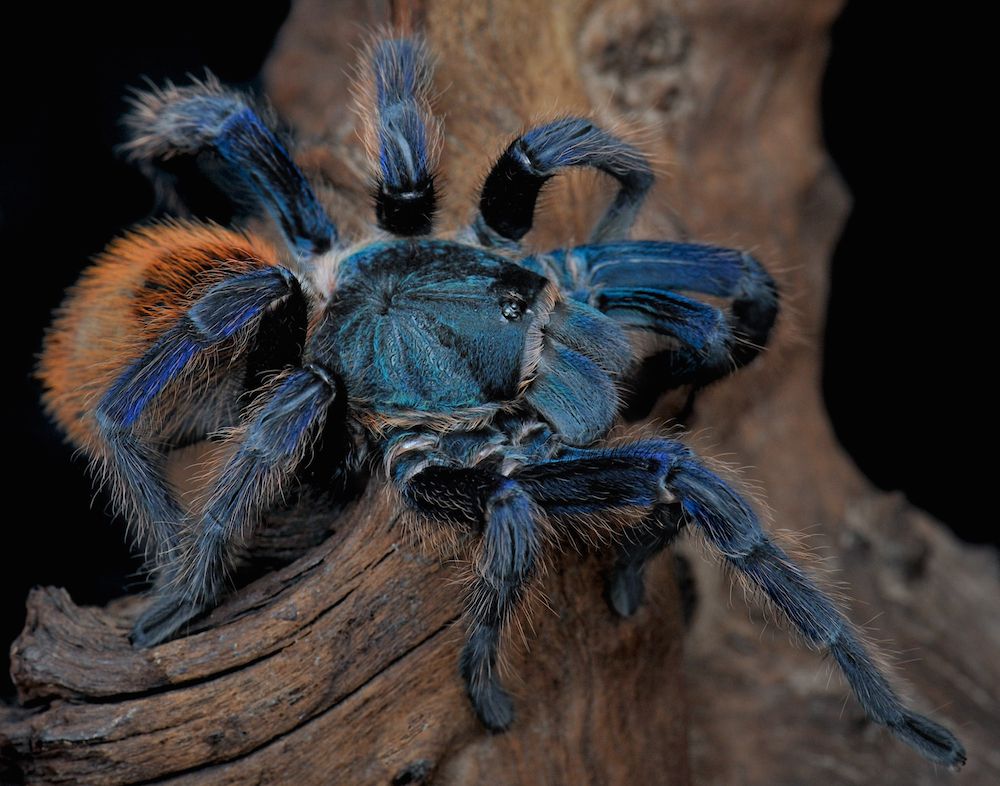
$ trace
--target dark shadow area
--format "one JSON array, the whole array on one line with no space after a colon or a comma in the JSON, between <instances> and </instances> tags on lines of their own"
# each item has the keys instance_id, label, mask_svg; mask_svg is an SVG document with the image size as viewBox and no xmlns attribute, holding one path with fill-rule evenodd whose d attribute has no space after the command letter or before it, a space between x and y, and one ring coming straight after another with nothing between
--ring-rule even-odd
<instances>
[{"instance_id":1,"label":"dark shadow area","mask_svg":"<svg viewBox=\"0 0 1000 786\"><path fill-rule=\"evenodd\" d=\"M110 520L106 495L95 494L83 460L76 457L39 409L39 387L31 374L51 312L91 258L120 230L149 216L154 204L152 187L113 150L124 139L119 120L126 109L125 96L147 78L160 85L166 78L183 83L189 73L201 75L206 67L227 83L252 87L288 9L288 2L269 3L249 9L246 3L228 2L172 2L155 15L135 4L130 11L89 4L69 10L19 11L20 18L8 20L7 37L24 37L18 61L6 46L4 73L8 78L0 162L0 227L3 237L9 327L5 334L17 343L9 363L8 433L19 450L6 484L13 504L8 513L0 567L2 667L0 694L10 694L6 649L24 624L24 600L30 586L52 584L66 587L77 603L102 603L142 583L138 561L130 555L120 523Z\"/></svg>"},{"instance_id":2,"label":"dark shadow area","mask_svg":"<svg viewBox=\"0 0 1000 786\"><path fill-rule=\"evenodd\" d=\"M960 83L977 79L971 59L974 45L961 52L959 43L969 40L968 19L857 1L850 3L834 28L831 54L823 90L824 135L830 151L854 198L853 210L835 253L826 338L824 393L838 437L868 477L883 490L902 490L913 503L943 520L968 541L1000 543L1000 533L987 514L985 465L971 456L978 435L988 440L992 421L980 398L988 388L984 373L989 364L986 342L985 270L993 265L992 245L980 244L970 177L983 167L970 105L962 103Z\"/></svg>"}]
</instances>

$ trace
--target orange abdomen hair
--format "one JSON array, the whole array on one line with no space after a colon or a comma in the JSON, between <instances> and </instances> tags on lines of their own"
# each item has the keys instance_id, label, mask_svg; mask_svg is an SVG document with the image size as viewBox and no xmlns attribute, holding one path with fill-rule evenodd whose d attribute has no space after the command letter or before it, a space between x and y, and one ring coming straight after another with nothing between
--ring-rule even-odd
<instances>
[{"instance_id":1,"label":"orange abdomen hair","mask_svg":"<svg viewBox=\"0 0 1000 786\"><path fill-rule=\"evenodd\" d=\"M97 438L95 412L101 397L131 362L138 358L163 331L173 325L192 301L207 288L224 277L277 263L278 253L264 240L208 224L172 222L140 228L112 242L67 294L45 339L38 374L44 386L44 404L48 412L64 430L72 443L92 453Z\"/></svg>"}]
</instances>

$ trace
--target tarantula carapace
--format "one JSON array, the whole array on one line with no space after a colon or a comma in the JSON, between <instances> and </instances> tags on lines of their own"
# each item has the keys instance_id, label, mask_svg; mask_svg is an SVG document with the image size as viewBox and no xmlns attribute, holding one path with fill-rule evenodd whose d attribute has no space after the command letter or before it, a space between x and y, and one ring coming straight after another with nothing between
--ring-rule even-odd
<instances>
[{"instance_id":1,"label":"tarantula carapace","mask_svg":"<svg viewBox=\"0 0 1000 786\"><path fill-rule=\"evenodd\" d=\"M409 38L384 38L368 48L367 115L378 229L358 241L343 239L263 111L213 80L140 94L129 118L131 155L169 191L160 165L185 157L236 203L273 222L275 245L263 233L184 220L148 225L113 243L70 293L47 339L41 366L48 409L93 462L149 559L156 581L153 602L134 625L133 643L145 648L178 636L189 621L219 601L234 555L282 490L294 487L305 458L319 442L338 457L336 475L369 474L393 487L401 503L429 526L459 532L471 543L472 578L466 602L468 633L459 666L475 711L489 730L505 730L513 720L512 702L497 677L496 663L504 632L544 554L558 540L595 527L618 548L607 594L615 612L629 616L641 601L643 566L690 522L721 555L779 608L809 643L832 654L869 716L933 760L957 767L965 760L962 746L948 730L905 708L836 606L764 531L750 505L682 443L665 437L602 445L623 407L622 392L650 351L662 361L661 388L707 384L751 360L766 341L777 312L777 289L765 269L748 253L710 246L625 238L654 176L640 151L584 118L568 117L531 128L512 141L486 176L476 217L451 239L433 239L438 126L429 108L430 73L422 46ZM594 167L618 181L618 192L586 245L529 256L519 251L544 183L565 167ZM186 507L165 477L166 457L177 445L223 437L229 450L201 503ZM680 292L712 296L714 306Z\"/></svg>"}]
</instances>

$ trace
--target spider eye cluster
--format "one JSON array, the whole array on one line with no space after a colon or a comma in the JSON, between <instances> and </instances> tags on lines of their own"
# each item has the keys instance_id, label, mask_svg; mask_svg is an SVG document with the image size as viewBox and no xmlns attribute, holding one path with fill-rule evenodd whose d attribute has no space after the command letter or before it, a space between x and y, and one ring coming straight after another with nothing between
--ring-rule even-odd
<instances>
[{"instance_id":1,"label":"spider eye cluster","mask_svg":"<svg viewBox=\"0 0 1000 786\"><path fill-rule=\"evenodd\" d=\"M514 322L520 320L524 313L525 309L524 302L513 297L507 297L502 300L500 309L503 317L508 321Z\"/></svg>"}]
</instances>

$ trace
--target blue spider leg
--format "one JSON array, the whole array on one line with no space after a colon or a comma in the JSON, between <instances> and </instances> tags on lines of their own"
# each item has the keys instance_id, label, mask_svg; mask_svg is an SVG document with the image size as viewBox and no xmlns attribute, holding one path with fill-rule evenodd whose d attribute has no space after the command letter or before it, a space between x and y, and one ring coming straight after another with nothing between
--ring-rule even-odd
<instances>
[{"instance_id":1,"label":"blue spider leg","mask_svg":"<svg viewBox=\"0 0 1000 786\"><path fill-rule=\"evenodd\" d=\"M736 337L724 313L719 309L678 294L659 290L631 288L609 288L599 291L593 298L595 307L614 319L627 330L648 331L675 339L681 345L675 354L684 359L684 365L670 366L675 373L670 376L670 384L679 385L678 372L685 374L684 381L692 373L706 371L726 373L735 367L731 359Z\"/></svg>"},{"instance_id":2,"label":"blue spider leg","mask_svg":"<svg viewBox=\"0 0 1000 786\"><path fill-rule=\"evenodd\" d=\"M103 464L114 486L115 495L129 520L137 522L137 530L147 554L161 561L175 544L174 529L183 516L163 477L164 451L139 434L137 427L146 408L167 386L184 372L202 351L226 342L260 316L268 307L289 297L298 290L298 283L286 269L267 267L216 283L194 302L183 316L118 377L98 403L96 414L99 431L103 439Z\"/></svg>"},{"instance_id":3,"label":"blue spider leg","mask_svg":"<svg viewBox=\"0 0 1000 786\"><path fill-rule=\"evenodd\" d=\"M126 121L131 133L131 141L125 146L132 158L141 162L148 173L156 175L155 164L179 156L197 156L204 172L229 198L251 209L262 209L276 221L290 247L303 257L323 253L338 241L338 233L304 175L294 162L285 146L240 93L223 89L214 79L184 89L170 86L162 90L139 94Z\"/></svg>"},{"instance_id":4,"label":"blue spider leg","mask_svg":"<svg viewBox=\"0 0 1000 786\"><path fill-rule=\"evenodd\" d=\"M234 555L234 547L242 543L258 523L261 512L267 509L293 474L322 430L331 406L338 395L336 378L322 366L308 364L280 379L274 391L260 407L250 423L243 429L238 447L220 474L201 513L190 542L180 553L155 601L136 623L132 635L133 643L145 647L167 640L198 614L218 602Z\"/></svg>"},{"instance_id":5,"label":"blue spider leg","mask_svg":"<svg viewBox=\"0 0 1000 786\"><path fill-rule=\"evenodd\" d=\"M906 708L858 639L848 621L785 552L768 537L748 503L681 443L665 440L645 440L621 447L591 451L587 458L584 451L574 450L572 458L556 459L522 468L514 478L555 521L571 522L577 517L612 515L616 508L647 508L655 512L658 505L678 503L686 519L694 523L731 566L758 588L781 610L809 643L830 652L868 716L931 760L956 768L965 762L964 748L949 730Z\"/></svg>"},{"instance_id":6,"label":"blue spider leg","mask_svg":"<svg viewBox=\"0 0 1000 786\"><path fill-rule=\"evenodd\" d=\"M635 148L583 118L568 117L530 129L512 142L491 169L482 188L479 210L471 228L484 246L514 246L532 227L537 197L543 185L562 168L584 166L599 169L618 180L620 187L613 201L592 232L591 241L602 242L624 238L631 227L654 178L646 158Z\"/></svg>"},{"instance_id":7,"label":"blue spider leg","mask_svg":"<svg viewBox=\"0 0 1000 786\"><path fill-rule=\"evenodd\" d=\"M374 81L374 133L377 150L378 173L375 185L375 201L377 221L380 227L398 236L424 235L431 232L437 204L433 169L437 128L429 110L427 98L430 85L430 70L424 48L416 41L405 39L379 41L372 45L371 64Z\"/></svg>"},{"instance_id":8,"label":"blue spider leg","mask_svg":"<svg viewBox=\"0 0 1000 786\"><path fill-rule=\"evenodd\" d=\"M418 453L399 460L393 467L394 480L408 506L425 518L454 525L481 534L481 546L467 600L469 631L460 661L460 669L469 697L480 720L490 731L504 731L514 720L513 704L498 675L498 656L502 635L533 573L540 546L536 523L538 512L532 500L516 482L498 473L480 468L431 465L418 469L428 457Z\"/></svg>"},{"instance_id":9,"label":"blue spider leg","mask_svg":"<svg viewBox=\"0 0 1000 786\"><path fill-rule=\"evenodd\" d=\"M778 313L778 292L772 277L754 257L743 251L706 245L655 241L628 241L581 246L530 257L521 262L527 268L556 279L572 297L591 304L632 330L646 330L676 338L682 346L666 353L664 360L669 370L667 381L671 387L686 384L704 385L751 361L766 343ZM678 294L677 290L703 294L731 300L725 312Z\"/></svg>"}]
</instances>

